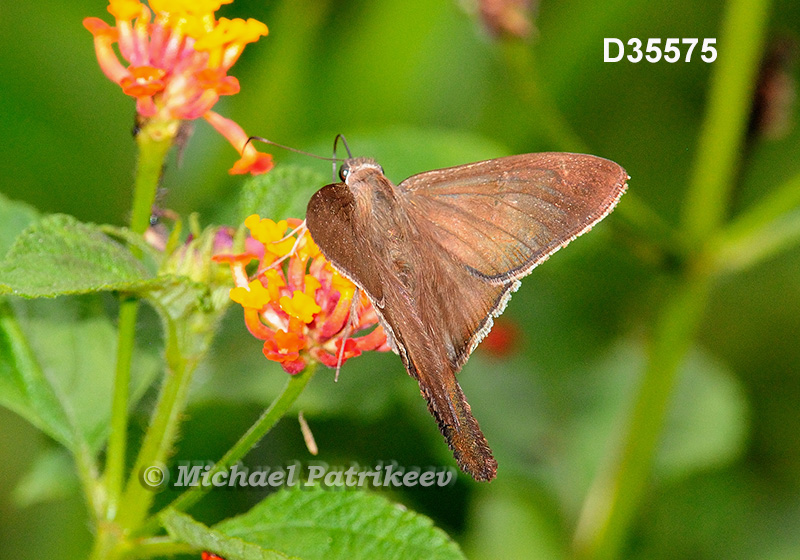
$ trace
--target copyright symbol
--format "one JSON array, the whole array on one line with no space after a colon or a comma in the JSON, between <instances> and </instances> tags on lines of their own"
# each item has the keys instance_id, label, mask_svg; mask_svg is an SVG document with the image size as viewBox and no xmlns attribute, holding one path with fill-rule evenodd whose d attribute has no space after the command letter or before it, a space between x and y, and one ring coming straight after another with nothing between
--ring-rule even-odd
<instances>
[{"instance_id":1,"label":"copyright symbol","mask_svg":"<svg viewBox=\"0 0 800 560\"><path fill-rule=\"evenodd\" d=\"M153 465L142 468L139 474L141 484L146 488L152 490L158 490L165 486L169 479L169 472L165 465Z\"/></svg>"}]
</instances>

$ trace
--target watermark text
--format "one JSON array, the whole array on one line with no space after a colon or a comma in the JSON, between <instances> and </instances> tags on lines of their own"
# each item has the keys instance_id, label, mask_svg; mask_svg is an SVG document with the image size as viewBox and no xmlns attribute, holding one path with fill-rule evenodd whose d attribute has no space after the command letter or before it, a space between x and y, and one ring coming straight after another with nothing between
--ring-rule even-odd
<instances>
[{"instance_id":1,"label":"watermark text","mask_svg":"<svg viewBox=\"0 0 800 560\"><path fill-rule=\"evenodd\" d=\"M154 490L170 487L178 489L195 487L218 488L265 488L320 486L335 488L352 488L433 487L441 488L453 485L456 479L456 469L452 467L408 467L399 465L396 461L386 462L381 461L369 466L354 464L346 466L333 466L323 462L305 464L297 463L274 467L246 467L238 463L226 469L214 469L212 463L198 462L182 462L168 470L163 466L148 466L140 474L140 480L143 485Z\"/></svg>"}]
</instances>

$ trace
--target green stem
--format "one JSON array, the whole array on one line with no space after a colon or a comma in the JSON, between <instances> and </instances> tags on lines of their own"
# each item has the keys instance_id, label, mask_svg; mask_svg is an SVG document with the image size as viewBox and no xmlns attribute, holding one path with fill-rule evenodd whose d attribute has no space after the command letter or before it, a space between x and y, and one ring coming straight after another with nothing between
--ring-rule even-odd
<instances>
[{"instance_id":1,"label":"green stem","mask_svg":"<svg viewBox=\"0 0 800 560\"><path fill-rule=\"evenodd\" d=\"M127 298L120 302L118 334L118 343L111 420L111 428L108 445L105 478L108 494L108 502L106 514L106 519L113 519L116 515L119 497L121 493L124 476L124 472L127 442L127 427L130 375L135 339L135 329L138 310L138 300L131 298Z\"/></svg>"},{"instance_id":2,"label":"green stem","mask_svg":"<svg viewBox=\"0 0 800 560\"><path fill-rule=\"evenodd\" d=\"M726 238L730 240L746 237L754 233L760 228L783 215L788 213L800 206L800 174L798 174L773 191L740 215L726 227L722 234Z\"/></svg>"},{"instance_id":3,"label":"green stem","mask_svg":"<svg viewBox=\"0 0 800 560\"><path fill-rule=\"evenodd\" d=\"M189 385L197 362L187 359L182 353L182 342L174 321L165 321L166 329L166 337L165 352L168 369L161 393L135 464L121 500L125 507L119 514L118 521L122 527L132 530L138 528L151 506L155 495L153 489L142 483L141 477L148 467L163 467L177 434L181 416L185 407Z\"/></svg>"},{"instance_id":4,"label":"green stem","mask_svg":"<svg viewBox=\"0 0 800 560\"><path fill-rule=\"evenodd\" d=\"M131 213L130 226L134 233L143 234L149 226L152 210L152 206L161 178L165 160L177 134L180 121L170 121L166 122L154 121L144 125L137 136L137 142L139 150L139 156L135 181L133 205Z\"/></svg>"},{"instance_id":5,"label":"green stem","mask_svg":"<svg viewBox=\"0 0 800 560\"><path fill-rule=\"evenodd\" d=\"M702 316L708 297L710 282L708 274L698 274L684 279L668 297L654 327L645 370L624 437L624 444L619 455L609 469L603 471L595 480L586 499L576 532L574 545L577 558L608 559L617 557L650 475L651 468L676 380Z\"/></svg>"},{"instance_id":6,"label":"green stem","mask_svg":"<svg viewBox=\"0 0 800 560\"><path fill-rule=\"evenodd\" d=\"M736 272L750 267L782 251L800 245L800 210L796 210L745 236L739 236L728 239L723 238L714 252L716 269L721 272Z\"/></svg>"},{"instance_id":7,"label":"green stem","mask_svg":"<svg viewBox=\"0 0 800 560\"><path fill-rule=\"evenodd\" d=\"M188 555L196 552L196 547L186 543L176 542L169 537L157 537L132 541L127 541L119 534L119 527L111 523L104 523L99 526L92 551L89 556L89 560L106 560L110 559L127 560L137 560L149 558L164 557L171 557L183 554Z\"/></svg>"},{"instance_id":8,"label":"green stem","mask_svg":"<svg viewBox=\"0 0 800 560\"><path fill-rule=\"evenodd\" d=\"M797 175L740 215L717 236L710 244L720 270L727 271L741 270L754 264L783 249L797 244L800 237L800 175Z\"/></svg>"},{"instance_id":9,"label":"green stem","mask_svg":"<svg viewBox=\"0 0 800 560\"><path fill-rule=\"evenodd\" d=\"M120 305L117 351L111 418L111 431L109 437L105 475L108 497L105 519L113 519L116 515L124 478L127 441L127 422L132 358L135 344L135 330L138 311L138 300L125 296ZM143 126L137 137L139 151L130 226L134 234L143 234L149 225L152 207L160 180L165 159L174 139L175 124L171 123L154 123ZM133 246L130 251L138 257L142 252Z\"/></svg>"},{"instance_id":10,"label":"green stem","mask_svg":"<svg viewBox=\"0 0 800 560\"><path fill-rule=\"evenodd\" d=\"M300 395L313 376L316 368L316 363L312 363L302 372L290 377L281 393L272 403L259 418L224 456L216 463L204 478L209 481L215 473L225 470L239 461L262 439L287 412ZM192 488L181 495L161 511L171 508L180 511L184 511L196 503L210 490L211 486L199 485ZM156 513L143 528L143 531L153 530L157 527L158 519Z\"/></svg>"},{"instance_id":11,"label":"green stem","mask_svg":"<svg viewBox=\"0 0 800 560\"><path fill-rule=\"evenodd\" d=\"M692 254L687 261L687 272L668 296L654 326L645 369L619 454L610 466L598 474L584 504L574 540L575 553L578 558L607 560L618 557L647 483L677 376L703 315L711 287L714 252L703 249L722 224L738 167L748 114L769 11L769 0L730 0L727 6L718 44L719 58L714 64L707 111L703 123L683 216L682 233Z\"/></svg>"},{"instance_id":12,"label":"green stem","mask_svg":"<svg viewBox=\"0 0 800 560\"><path fill-rule=\"evenodd\" d=\"M728 204L743 146L755 82L763 46L771 0L731 0L727 6L720 34L717 60L712 63L714 68L709 92L708 107L699 138L698 151L683 213L684 230L688 237L698 243L704 241L722 224L728 210Z\"/></svg>"},{"instance_id":13,"label":"green stem","mask_svg":"<svg viewBox=\"0 0 800 560\"><path fill-rule=\"evenodd\" d=\"M688 244L679 231L674 228L635 194L627 191L614 213L615 217L622 220L625 227L630 230L632 236L639 242L645 242L652 248L667 255L685 259L690 252Z\"/></svg>"},{"instance_id":14,"label":"green stem","mask_svg":"<svg viewBox=\"0 0 800 560\"><path fill-rule=\"evenodd\" d=\"M95 535L92 549L89 555L89 560L105 560L118 557L116 551L122 541L120 537L116 535L111 524L101 521L95 529Z\"/></svg>"},{"instance_id":15,"label":"green stem","mask_svg":"<svg viewBox=\"0 0 800 560\"><path fill-rule=\"evenodd\" d=\"M534 57L529 45L523 42L514 40L509 40L501 43L501 52L504 64L509 68L509 73L513 78L519 94L538 122L538 129L542 131L557 150L587 153L588 148L559 110L553 100L543 87Z\"/></svg>"}]
</instances>

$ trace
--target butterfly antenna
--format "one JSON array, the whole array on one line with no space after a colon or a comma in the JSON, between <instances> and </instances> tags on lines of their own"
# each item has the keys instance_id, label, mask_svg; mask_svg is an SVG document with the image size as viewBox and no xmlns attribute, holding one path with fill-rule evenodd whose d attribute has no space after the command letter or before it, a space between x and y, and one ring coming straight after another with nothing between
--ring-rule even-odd
<instances>
[{"instance_id":1,"label":"butterfly antenna","mask_svg":"<svg viewBox=\"0 0 800 560\"><path fill-rule=\"evenodd\" d=\"M337 145L339 140L341 140L343 144L348 155L348 158L352 158L352 155L345 137L343 134L339 134L335 137L334 144L333 153L335 159Z\"/></svg>"},{"instance_id":2,"label":"butterfly antenna","mask_svg":"<svg viewBox=\"0 0 800 560\"><path fill-rule=\"evenodd\" d=\"M348 144L344 135L340 133L335 137L333 149L333 176L336 181L336 161L343 161L336 157L336 153L338 141L341 140L343 144L348 155L348 158L353 158Z\"/></svg>"},{"instance_id":3,"label":"butterfly antenna","mask_svg":"<svg viewBox=\"0 0 800 560\"><path fill-rule=\"evenodd\" d=\"M354 292L343 335L337 362L335 377L334 382L338 381L339 374L343 361L346 344L355 327L355 321L357 318L357 306L360 300L360 291L357 287Z\"/></svg>"},{"instance_id":4,"label":"butterfly antenna","mask_svg":"<svg viewBox=\"0 0 800 560\"><path fill-rule=\"evenodd\" d=\"M333 161L334 166L335 168L336 162L345 161L341 158L329 158L280 144L262 137L256 136L251 136L245 143L242 149L243 152L247 145L254 141L258 141L290 151L311 157L327 161Z\"/></svg>"}]
</instances>

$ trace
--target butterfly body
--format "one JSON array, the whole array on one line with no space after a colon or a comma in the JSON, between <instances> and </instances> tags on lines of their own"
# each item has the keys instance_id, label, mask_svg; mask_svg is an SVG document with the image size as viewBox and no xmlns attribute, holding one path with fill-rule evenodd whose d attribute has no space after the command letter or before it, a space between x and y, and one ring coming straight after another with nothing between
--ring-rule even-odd
<instances>
[{"instance_id":1,"label":"butterfly body","mask_svg":"<svg viewBox=\"0 0 800 560\"><path fill-rule=\"evenodd\" d=\"M333 266L365 292L381 320L392 348L400 355L409 374L415 378L460 467L478 480L490 480L496 476L497 464L455 376L503 309L522 276L608 213L624 191L627 174L617 164L597 157L572 154L526 154L422 173L395 186L372 159L347 159L341 173L343 181L321 188L309 202L306 220L310 233Z\"/></svg>"}]
</instances>

